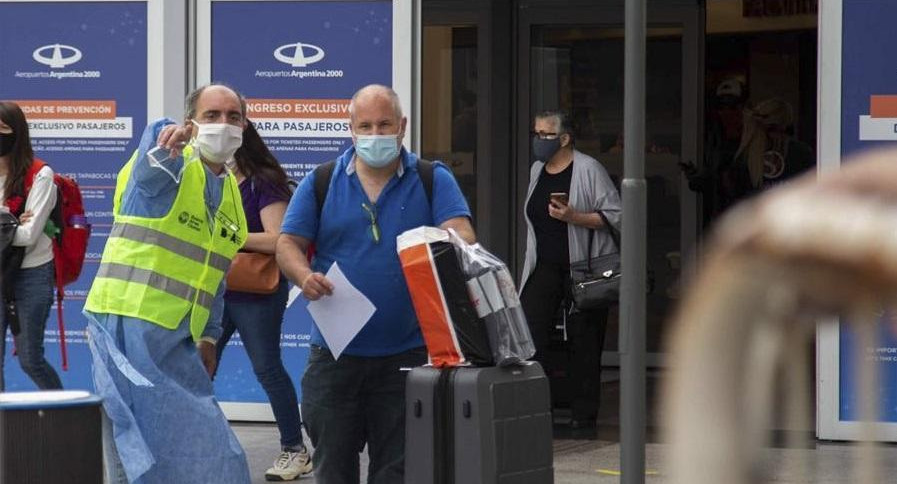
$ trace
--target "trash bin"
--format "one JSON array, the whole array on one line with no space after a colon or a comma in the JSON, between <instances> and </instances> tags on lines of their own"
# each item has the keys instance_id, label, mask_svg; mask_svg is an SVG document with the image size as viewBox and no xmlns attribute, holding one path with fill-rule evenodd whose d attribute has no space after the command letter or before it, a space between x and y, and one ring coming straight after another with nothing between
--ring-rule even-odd
<instances>
[{"instance_id":1,"label":"trash bin","mask_svg":"<svg viewBox=\"0 0 897 484\"><path fill-rule=\"evenodd\" d=\"M85 391L42 391L38 392L16 392L0 393L0 483L30 484L61 483L101 483L103 479L102 456L101 399Z\"/></svg>"}]
</instances>

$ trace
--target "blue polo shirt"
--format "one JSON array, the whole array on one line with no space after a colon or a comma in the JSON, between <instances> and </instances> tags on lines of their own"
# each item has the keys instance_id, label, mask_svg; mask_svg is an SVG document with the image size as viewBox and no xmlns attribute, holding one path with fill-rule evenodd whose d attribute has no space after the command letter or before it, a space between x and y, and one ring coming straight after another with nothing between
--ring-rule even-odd
<instances>
[{"instance_id":1,"label":"blue polo shirt","mask_svg":"<svg viewBox=\"0 0 897 484\"><path fill-rule=\"evenodd\" d=\"M360 356L383 356L396 354L424 344L401 268L396 247L396 237L404 231L425 225L437 226L452 218L463 216L470 217L470 210L450 170L442 163L434 163L432 208L417 171L417 155L402 149L400 168L383 189L375 205L377 224L382 232L379 243L374 242L371 232L371 219L361 203L371 205L354 170L354 147L350 147L336 161L327 196L319 219L314 190L314 171L302 180L288 206L282 226L283 233L304 237L315 242L317 251L311 265L314 271L326 273L335 260L349 281L371 300L377 309L371 319L345 350L345 354ZM318 327L312 327L311 343L326 347Z\"/></svg>"}]
</instances>

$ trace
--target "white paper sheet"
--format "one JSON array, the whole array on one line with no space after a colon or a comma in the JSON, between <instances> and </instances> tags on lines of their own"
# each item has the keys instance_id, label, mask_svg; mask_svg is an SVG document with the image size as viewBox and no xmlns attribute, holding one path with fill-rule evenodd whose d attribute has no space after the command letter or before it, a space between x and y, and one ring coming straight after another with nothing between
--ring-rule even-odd
<instances>
[{"instance_id":1,"label":"white paper sheet","mask_svg":"<svg viewBox=\"0 0 897 484\"><path fill-rule=\"evenodd\" d=\"M376 309L372 302L349 282L339 267L337 263L333 263L326 276L334 286L332 296L325 296L308 304L307 308L333 355L334 359L338 359L342 352L360 331L372 316Z\"/></svg>"}]
</instances>

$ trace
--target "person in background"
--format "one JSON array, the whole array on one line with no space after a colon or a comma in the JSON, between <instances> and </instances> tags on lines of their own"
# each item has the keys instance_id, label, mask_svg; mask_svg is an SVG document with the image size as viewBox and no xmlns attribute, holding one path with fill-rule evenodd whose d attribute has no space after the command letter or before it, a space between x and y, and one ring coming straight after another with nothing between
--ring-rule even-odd
<instances>
[{"instance_id":1,"label":"person in background","mask_svg":"<svg viewBox=\"0 0 897 484\"><path fill-rule=\"evenodd\" d=\"M565 326L572 350L571 365L568 369L573 390L571 428L594 427L599 403L601 357L608 314L607 308L571 312L568 304L571 300L570 263L618 251L610 231L620 229L622 211L619 195L605 168L595 159L575 149L573 130L567 114L559 111L546 111L535 116L532 145L535 162L532 167L524 210L527 229L527 241L521 283L521 300L536 348L536 359L545 365L552 330L558 310L563 307ZM593 232L591 248L589 232Z\"/></svg>"},{"instance_id":2,"label":"person in background","mask_svg":"<svg viewBox=\"0 0 897 484\"><path fill-rule=\"evenodd\" d=\"M34 157L27 121L21 108L16 103L4 101L0 103L0 198L5 209L20 219L11 245L4 251L3 264L13 266L4 268L3 292L4 302L2 321L0 325L0 392L5 389L3 369L7 329L18 326L13 335L20 366L26 375L42 390L61 389L62 383L57 373L44 356L44 334L55 287L55 269L51 238L44 231L56 203L57 195L53 169ZM31 186L26 196L26 179L33 175Z\"/></svg>"},{"instance_id":3,"label":"person in background","mask_svg":"<svg viewBox=\"0 0 897 484\"><path fill-rule=\"evenodd\" d=\"M233 333L238 331L257 379L268 396L280 434L281 452L265 475L266 479L283 481L295 479L311 472L312 468L307 450L303 442L296 390L282 362L280 344L282 323L288 295L287 279L282 277L274 294L257 294L227 290L224 296L225 304L222 322L222 335L217 342L217 356L219 360ZM242 145L235 153L232 171L238 182L249 233L241 251L273 254L291 191L286 173L269 150L251 122L244 129Z\"/></svg>"},{"instance_id":4,"label":"person in background","mask_svg":"<svg viewBox=\"0 0 897 484\"><path fill-rule=\"evenodd\" d=\"M309 358L302 381L303 413L314 453L315 480L320 484L357 484L359 480L359 454L366 444L369 457L368 484L400 484L404 483L405 419L405 368L424 365L428 358L396 249L396 237L405 231L424 225L455 229L468 243L476 241L467 204L450 170L440 163L433 163L433 198L429 202L418 172L418 156L401 147L407 124L397 94L389 87L371 84L355 92L349 108L353 145L337 158L331 175L329 191L319 214L314 188L315 171L303 179L289 204L277 246L277 259L285 275L302 289L303 297L313 301L333 294L333 283L324 275L335 262L348 279L377 309L337 360L329 350L316 323L313 327ZM311 266L305 256L312 241L317 245Z\"/></svg>"},{"instance_id":5,"label":"person in background","mask_svg":"<svg viewBox=\"0 0 897 484\"><path fill-rule=\"evenodd\" d=\"M779 98L771 98L745 109L743 131L738 149L735 154L735 165L734 182L735 196L739 199L783 183L815 166L815 160L812 149L806 144L794 138L791 134L793 127L793 109L789 103Z\"/></svg>"},{"instance_id":6,"label":"person in background","mask_svg":"<svg viewBox=\"0 0 897 484\"><path fill-rule=\"evenodd\" d=\"M87 333L93 360L93 377L97 393L103 398L106 483L185 483L244 484L251 481L245 454L214 397L211 379L217 363L215 344L221 333L221 320L224 304L224 277L231 260L247 239L247 228L236 178L224 168L242 142L246 109L244 98L228 86L213 84L195 89L186 99L185 123L180 126L165 118L148 124L135 152L119 173L113 201L114 222L83 311L88 320Z\"/></svg>"},{"instance_id":7,"label":"person in background","mask_svg":"<svg viewBox=\"0 0 897 484\"><path fill-rule=\"evenodd\" d=\"M690 189L701 194L702 200L704 226L708 225L739 198L734 186L734 163L742 135L744 121L743 114L747 98L745 85L736 77L725 79L717 86L708 117L705 146L705 160L702 167L697 167L692 163L684 162L679 164L687 178Z\"/></svg>"}]
</instances>

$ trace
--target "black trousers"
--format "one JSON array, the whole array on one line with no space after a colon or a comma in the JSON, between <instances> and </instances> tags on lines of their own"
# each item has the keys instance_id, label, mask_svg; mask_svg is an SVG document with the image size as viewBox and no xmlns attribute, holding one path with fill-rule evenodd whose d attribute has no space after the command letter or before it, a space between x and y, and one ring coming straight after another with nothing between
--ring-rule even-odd
<instances>
[{"instance_id":1,"label":"black trousers","mask_svg":"<svg viewBox=\"0 0 897 484\"><path fill-rule=\"evenodd\" d=\"M571 368L567 368L573 390L571 411L573 419L579 420L596 418L600 400L600 382L601 360L608 314L607 307L593 310L583 311L568 315L566 326L571 359ZM556 323L556 316L561 305L570 300L571 286L568 266L537 262L534 272L530 275L522 292L521 301L536 349L535 359L545 366L552 332Z\"/></svg>"}]
</instances>

